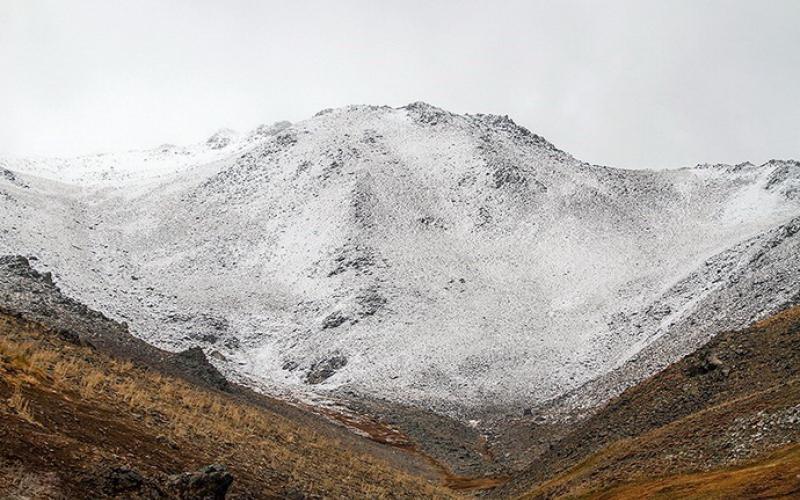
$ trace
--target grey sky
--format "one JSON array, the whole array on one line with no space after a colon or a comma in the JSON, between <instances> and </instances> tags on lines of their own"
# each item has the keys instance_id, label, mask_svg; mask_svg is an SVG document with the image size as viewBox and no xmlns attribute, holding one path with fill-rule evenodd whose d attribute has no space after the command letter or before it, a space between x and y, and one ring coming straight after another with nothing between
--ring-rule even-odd
<instances>
[{"instance_id":1,"label":"grey sky","mask_svg":"<svg viewBox=\"0 0 800 500\"><path fill-rule=\"evenodd\" d=\"M265 122L305 119L320 109L358 103L401 105L420 99L452 111L505 114L585 161L625 167L674 167L709 161L735 162L800 157L800 1L484 1L292 1L72 1L0 0L0 155L75 154L200 141L223 125L243 131Z\"/></svg>"}]
</instances>

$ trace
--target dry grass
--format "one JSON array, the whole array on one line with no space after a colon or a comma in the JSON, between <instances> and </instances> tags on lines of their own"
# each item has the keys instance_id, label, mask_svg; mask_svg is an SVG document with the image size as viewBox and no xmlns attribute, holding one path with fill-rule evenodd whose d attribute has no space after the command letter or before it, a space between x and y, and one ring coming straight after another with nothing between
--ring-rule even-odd
<instances>
[{"instance_id":1,"label":"dry grass","mask_svg":"<svg viewBox=\"0 0 800 500\"><path fill-rule=\"evenodd\" d=\"M800 446L794 445L780 450L766 458L744 466L709 472L668 476L663 478L623 485L604 492L596 491L585 495L586 498L603 499L687 498L800 498Z\"/></svg>"},{"instance_id":2,"label":"dry grass","mask_svg":"<svg viewBox=\"0 0 800 500\"><path fill-rule=\"evenodd\" d=\"M398 496L449 497L451 492L397 470L371 455L356 453L336 440L299 425L279 415L234 399L227 395L197 388L182 380L139 368L127 361L120 361L82 347L56 343L33 325L15 325L7 318L0 318L0 331L6 335L0 339L0 373L5 372L22 383L37 384L58 390L66 396L144 416L144 423L177 442L190 442L214 451L220 461L264 477L284 477L296 490L334 497L363 497L378 498ZM9 405L24 420L34 421L30 406L18 389L9 401Z\"/></svg>"},{"instance_id":3,"label":"dry grass","mask_svg":"<svg viewBox=\"0 0 800 500\"><path fill-rule=\"evenodd\" d=\"M19 385L17 385L14 390L11 397L7 400L8 407L17 415L29 423L37 425L38 424L31 410L29 402L23 396Z\"/></svg>"}]
</instances>

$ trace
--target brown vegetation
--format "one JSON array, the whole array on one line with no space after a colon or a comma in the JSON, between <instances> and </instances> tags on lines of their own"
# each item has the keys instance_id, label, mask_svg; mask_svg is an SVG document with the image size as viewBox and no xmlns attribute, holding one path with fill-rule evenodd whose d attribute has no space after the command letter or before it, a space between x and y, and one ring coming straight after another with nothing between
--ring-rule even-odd
<instances>
[{"instance_id":1,"label":"brown vegetation","mask_svg":"<svg viewBox=\"0 0 800 500\"><path fill-rule=\"evenodd\" d=\"M86 347L75 346L59 341L36 325L0 315L0 443L0 459L9 465L0 468L0 496L13 494L38 484L42 491L56 489L64 496L84 495L95 492L97 471L107 464L124 464L152 477L194 469L213 462L226 463L236 479L231 491L233 496L252 497L287 496L304 494L332 497L450 497L450 491L395 469L388 463L309 428L223 393L198 388L183 380L138 367L127 361L120 361Z\"/></svg>"},{"instance_id":2,"label":"brown vegetation","mask_svg":"<svg viewBox=\"0 0 800 500\"><path fill-rule=\"evenodd\" d=\"M741 331L721 333L705 346L659 373L624 392L556 444L523 473L494 493L499 496L522 496L532 498L576 497L623 498L743 498L800 496L800 480L797 469L800 463L800 307L795 307Z\"/></svg>"},{"instance_id":3,"label":"brown vegetation","mask_svg":"<svg viewBox=\"0 0 800 500\"><path fill-rule=\"evenodd\" d=\"M687 498L709 499L750 498L800 498L800 446L795 445L781 449L765 458L740 467L717 470L711 472L677 475L619 486L603 492L592 492L584 496L600 499Z\"/></svg>"}]
</instances>

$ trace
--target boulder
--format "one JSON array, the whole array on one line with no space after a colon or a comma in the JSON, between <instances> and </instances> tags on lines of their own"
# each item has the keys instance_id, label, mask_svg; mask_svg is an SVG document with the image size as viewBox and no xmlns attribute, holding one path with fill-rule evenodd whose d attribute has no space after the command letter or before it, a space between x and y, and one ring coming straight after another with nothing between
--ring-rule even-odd
<instances>
[{"instance_id":1,"label":"boulder","mask_svg":"<svg viewBox=\"0 0 800 500\"><path fill-rule=\"evenodd\" d=\"M196 472L189 472L171 476L167 479L167 489L177 498L184 500L223 500L234 479L225 466L220 464L214 464L205 467Z\"/></svg>"},{"instance_id":2,"label":"boulder","mask_svg":"<svg viewBox=\"0 0 800 500\"><path fill-rule=\"evenodd\" d=\"M334 375L336 371L343 367L347 364L347 358L342 355L334 355L332 357L319 361L312 365L306 377L306 383L314 385L320 383Z\"/></svg>"}]
</instances>

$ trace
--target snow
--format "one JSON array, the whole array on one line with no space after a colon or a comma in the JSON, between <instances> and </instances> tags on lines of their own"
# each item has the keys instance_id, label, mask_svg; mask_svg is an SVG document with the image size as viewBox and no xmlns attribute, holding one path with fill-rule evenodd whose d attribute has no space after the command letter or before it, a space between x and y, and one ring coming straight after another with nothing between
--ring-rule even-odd
<instances>
[{"instance_id":1,"label":"snow","mask_svg":"<svg viewBox=\"0 0 800 500\"><path fill-rule=\"evenodd\" d=\"M75 158L0 160L0 166L16 174L16 183L0 175L0 252L37 255L67 293L131 325L133 333L157 345L176 350L195 345L223 354L220 369L270 390L319 397L346 391L432 407L458 416L475 417L488 407L532 406L567 393L615 369L670 331L670 322L693 315L706 288L685 292L692 297L663 317L652 308L711 259L800 215L796 162L773 162L763 165L705 165L673 171L629 171L585 164L502 116L459 116L419 102L403 108L355 106L328 111L294 125L282 122L239 135L225 129L198 145ZM306 385L306 375L317 363L340 354L348 363L319 385ZM650 318L650 331L614 321L640 313ZM325 327L327 317L346 317L342 324ZM724 283L716 283L713 293L724 293Z\"/></svg>"}]
</instances>

